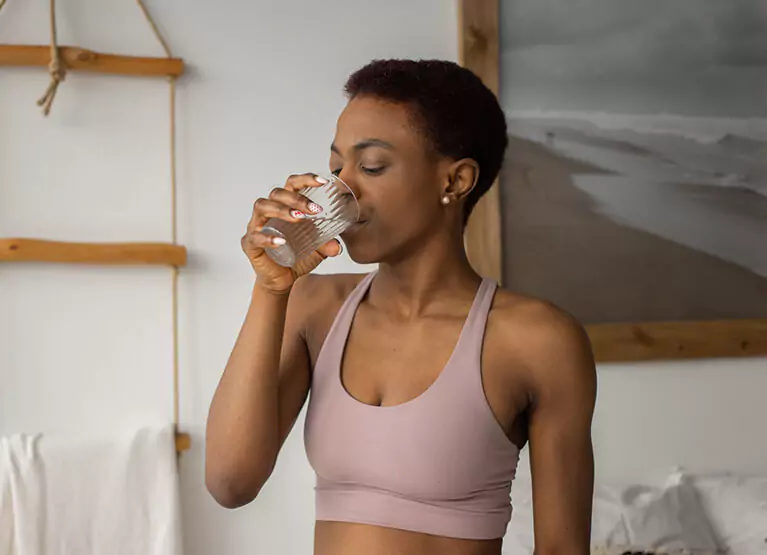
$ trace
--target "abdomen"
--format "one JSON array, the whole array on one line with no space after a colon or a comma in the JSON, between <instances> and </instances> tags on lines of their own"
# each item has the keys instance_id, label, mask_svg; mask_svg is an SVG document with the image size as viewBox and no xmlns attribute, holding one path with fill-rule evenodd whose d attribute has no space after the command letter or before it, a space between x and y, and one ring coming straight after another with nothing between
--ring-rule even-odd
<instances>
[{"instance_id":1,"label":"abdomen","mask_svg":"<svg viewBox=\"0 0 767 555\"><path fill-rule=\"evenodd\" d=\"M315 555L399 555L501 555L502 539L490 540L470 540L447 538L377 526L353 523L322 521L317 521L315 529Z\"/></svg>"}]
</instances>

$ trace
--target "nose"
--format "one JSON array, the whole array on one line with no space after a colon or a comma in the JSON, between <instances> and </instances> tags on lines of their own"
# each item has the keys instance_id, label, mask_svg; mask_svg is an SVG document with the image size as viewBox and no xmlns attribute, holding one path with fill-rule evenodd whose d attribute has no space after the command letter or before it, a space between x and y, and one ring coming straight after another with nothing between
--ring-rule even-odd
<instances>
[{"instance_id":1,"label":"nose","mask_svg":"<svg viewBox=\"0 0 767 555\"><path fill-rule=\"evenodd\" d=\"M340 181L345 185L351 193L359 202L361 193L360 187L356 183L356 181L351 173L352 172L347 172L341 171L337 176Z\"/></svg>"},{"instance_id":2,"label":"nose","mask_svg":"<svg viewBox=\"0 0 767 555\"><path fill-rule=\"evenodd\" d=\"M336 176L346 187L342 185L340 187L348 196L353 198L356 209L356 219L359 220L361 216L360 191L360 187L357 186L356 181L350 174L352 172L348 172L345 176L343 171Z\"/></svg>"}]
</instances>

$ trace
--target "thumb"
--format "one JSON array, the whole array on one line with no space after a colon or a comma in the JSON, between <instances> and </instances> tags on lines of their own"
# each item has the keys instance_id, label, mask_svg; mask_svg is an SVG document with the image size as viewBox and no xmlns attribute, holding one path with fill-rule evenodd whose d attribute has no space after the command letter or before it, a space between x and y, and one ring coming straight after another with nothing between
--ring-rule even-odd
<instances>
[{"instance_id":1,"label":"thumb","mask_svg":"<svg viewBox=\"0 0 767 555\"><path fill-rule=\"evenodd\" d=\"M324 260L329 257L335 257L341 254L343 250L341 244L338 240L332 240L299 260L293 269L294 274L298 277L311 272Z\"/></svg>"},{"instance_id":2,"label":"thumb","mask_svg":"<svg viewBox=\"0 0 767 555\"><path fill-rule=\"evenodd\" d=\"M318 250L319 253L326 257L336 257L343 253L343 249L342 245L339 240L335 239L321 246Z\"/></svg>"}]
</instances>

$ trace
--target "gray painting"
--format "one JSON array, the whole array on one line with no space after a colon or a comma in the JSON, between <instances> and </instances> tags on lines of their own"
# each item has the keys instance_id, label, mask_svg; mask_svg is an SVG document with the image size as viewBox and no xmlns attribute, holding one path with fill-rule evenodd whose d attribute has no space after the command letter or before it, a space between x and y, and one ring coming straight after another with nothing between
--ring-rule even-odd
<instances>
[{"instance_id":1,"label":"gray painting","mask_svg":"<svg viewBox=\"0 0 767 555\"><path fill-rule=\"evenodd\" d=\"M501 0L501 98L509 122L510 148L501 180L505 284L515 290L555 302L586 323L767 318L767 3L757 0Z\"/></svg>"}]
</instances>

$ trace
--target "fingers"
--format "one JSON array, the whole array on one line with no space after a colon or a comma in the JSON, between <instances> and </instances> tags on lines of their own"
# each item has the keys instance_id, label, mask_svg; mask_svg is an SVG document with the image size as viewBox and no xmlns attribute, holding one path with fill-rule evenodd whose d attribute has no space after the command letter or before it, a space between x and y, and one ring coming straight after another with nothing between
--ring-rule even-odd
<instances>
[{"instance_id":1,"label":"fingers","mask_svg":"<svg viewBox=\"0 0 767 555\"><path fill-rule=\"evenodd\" d=\"M318 187L326 184L329 182L324 178L311 173L305 173L307 174L291 175L286 182L285 189L292 191L298 191L307 187Z\"/></svg>"},{"instance_id":2,"label":"fingers","mask_svg":"<svg viewBox=\"0 0 767 555\"><path fill-rule=\"evenodd\" d=\"M243 250L247 253L251 253L271 247L281 246L285 244L285 238L265 234L255 229L250 230L242 237L241 242Z\"/></svg>"},{"instance_id":3,"label":"fingers","mask_svg":"<svg viewBox=\"0 0 767 555\"><path fill-rule=\"evenodd\" d=\"M291 207L281 203L267 199L260 198L254 204L252 216L248 226L248 231L255 230L260 231L264 224L272 218L276 218L291 222L301 219L294 216L291 212Z\"/></svg>"},{"instance_id":4,"label":"fingers","mask_svg":"<svg viewBox=\"0 0 767 555\"><path fill-rule=\"evenodd\" d=\"M296 276L301 276L312 271L327 258L339 256L343 251L341 243L337 240L332 240L321 247L317 250L298 260L292 269ZM252 261L259 259L265 254L265 249L277 246L284 244L284 238L269 236L256 231L253 231L246 234L242 239L242 248Z\"/></svg>"},{"instance_id":5,"label":"fingers","mask_svg":"<svg viewBox=\"0 0 767 555\"><path fill-rule=\"evenodd\" d=\"M310 187L316 187L321 185L321 181L327 183L323 178L314 176L314 174L293 175L288 179L284 188L274 188L267 199L261 198L254 203L251 226L259 228L271 218L278 218L290 222L297 221L321 213L323 209L320 205L313 202L296 191Z\"/></svg>"},{"instance_id":6,"label":"fingers","mask_svg":"<svg viewBox=\"0 0 767 555\"><path fill-rule=\"evenodd\" d=\"M269 200L286 206L291 217L295 219L302 219L310 215L320 214L323 210L321 206L313 202L301 194L291 190L276 188L269 194Z\"/></svg>"}]
</instances>

